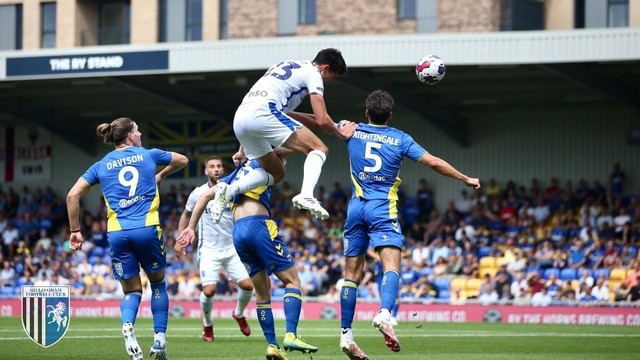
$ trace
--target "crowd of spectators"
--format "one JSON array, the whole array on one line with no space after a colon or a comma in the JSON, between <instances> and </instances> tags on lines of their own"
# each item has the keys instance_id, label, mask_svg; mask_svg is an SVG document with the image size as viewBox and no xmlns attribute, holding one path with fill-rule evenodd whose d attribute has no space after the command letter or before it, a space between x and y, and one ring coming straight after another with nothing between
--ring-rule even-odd
<instances>
[{"instance_id":1,"label":"crowd of spectators","mask_svg":"<svg viewBox=\"0 0 640 360\"><path fill-rule=\"evenodd\" d=\"M578 179L577 183L552 177L544 187L539 179L531 179L528 186L511 181L501 184L493 179L485 180L482 189L475 191L464 190L443 209L436 208L435 193L425 179L420 180L415 194L407 194L399 189L399 219L407 241L402 266L401 301L442 302L458 304L474 301L484 304L504 303L540 305L574 303L640 302L640 256L640 195L623 191L626 174L616 163L606 181ZM18 193L12 188L0 189L0 265L1 294L8 297L18 294L21 285L71 285L72 296L120 297L121 289L111 274L104 207L92 212L82 207L82 231L86 240L81 251L70 251L65 200L50 188L30 188L26 186ZM273 216L278 222L281 235L296 259L304 295L331 301L337 301L343 270L343 227L350 189L337 181L330 191L320 185L317 196L332 216L326 221L319 221L291 206L291 199L296 193L290 184L284 182L275 188L272 197ZM177 258L173 251L179 218L191 188L183 184L171 184L162 192L160 210L168 261L167 274L168 290L171 296L197 299L201 289L194 245L185 257ZM360 299L374 301L380 297L375 280L377 271L375 253L371 252L367 269L358 292ZM216 289L219 296L235 296L236 286L223 273ZM282 285L274 277L273 294L276 298L285 294Z\"/></svg>"}]
</instances>

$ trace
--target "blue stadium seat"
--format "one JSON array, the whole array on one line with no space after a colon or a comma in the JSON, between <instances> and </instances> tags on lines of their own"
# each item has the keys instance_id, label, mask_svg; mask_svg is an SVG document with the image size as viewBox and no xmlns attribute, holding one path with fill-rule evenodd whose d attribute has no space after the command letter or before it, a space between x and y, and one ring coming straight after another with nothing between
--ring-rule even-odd
<instances>
[{"instance_id":1,"label":"blue stadium seat","mask_svg":"<svg viewBox=\"0 0 640 360\"><path fill-rule=\"evenodd\" d=\"M572 280L577 279L577 273L575 269L567 268L563 269L562 269L560 273L559 279L564 280Z\"/></svg>"},{"instance_id":2,"label":"blue stadium seat","mask_svg":"<svg viewBox=\"0 0 640 360\"><path fill-rule=\"evenodd\" d=\"M12 286L4 286L3 288L2 286L1 294L4 295L13 295L15 292L15 288Z\"/></svg>"},{"instance_id":3,"label":"blue stadium seat","mask_svg":"<svg viewBox=\"0 0 640 360\"><path fill-rule=\"evenodd\" d=\"M97 246L95 247L94 247L91 253L92 257L93 256L103 257L106 253L106 252L105 248Z\"/></svg>"},{"instance_id":4,"label":"blue stadium seat","mask_svg":"<svg viewBox=\"0 0 640 360\"><path fill-rule=\"evenodd\" d=\"M550 274L555 273L557 279L558 278L560 277L560 269L556 268L547 268L542 276L544 279L548 279L550 276Z\"/></svg>"},{"instance_id":5,"label":"blue stadium seat","mask_svg":"<svg viewBox=\"0 0 640 360\"><path fill-rule=\"evenodd\" d=\"M433 271L431 267L425 267L420 270L420 275L424 275L428 276L432 274L432 270Z\"/></svg>"},{"instance_id":6,"label":"blue stadium seat","mask_svg":"<svg viewBox=\"0 0 640 360\"><path fill-rule=\"evenodd\" d=\"M285 289L283 288L273 288L271 292L272 298L281 300L282 299L283 299L285 293Z\"/></svg>"},{"instance_id":7,"label":"blue stadium seat","mask_svg":"<svg viewBox=\"0 0 640 360\"><path fill-rule=\"evenodd\" d=\"M487 256L490 256L492 247L488 246L483 246L485 247L481 247L478 254L478 259L480 259Z\"/></svg>"},{"instance_id":8,"label":"blue stadium seat","mask_svg":"<svg viewBox=\"0 0 640 360\"><path fill-rule=\"evenodd\" d=\"M450 299L450 291L448 290L440 290L438 293L438 299Z\"/></svg>"},{"instance_id":9,"label":"blue stadium seat","mask_svg":"<svg viewBox=\"0 0 640 360\"><path fill-rule=\"evenodd\" d=\"M592 277L595 279L593 280L597 280L601 275L604 275L607 280L609 279L610 270L608 269L598 269L594 271L593 270Z\"/></svg>"},{"instance_id":10,"label":"blue stadium seat","mask_svg":"<svg viewBox=\"0 0 640 360\"><path fill-rule=\"evenodd\" d=\"M434 283L439 292L446 290L448 291L451 283L451 279L449 278L436 278L434 281Z\"/></svg>"},{"instance_id":11,"label":"blue stadium seat","mask_svg":"<svg viewBox=\"0 0 640 360\"><path fill-rule=\"evenodd\" d=\"M629 249L630 253L633 254L634 257L637 256L638 252L638 248L636 247L630 246Z\"/></svg>"},{"instance_id":12,"label":"blue stadium seat","mask_svg":"<svg viewBox=\"0 0 640 360\"><path fill-rule=\"evenodd\" d=\"M88 261L90 265L95 266L97 262L98 256L90 256Z\"/></svg>"}]
</instances>

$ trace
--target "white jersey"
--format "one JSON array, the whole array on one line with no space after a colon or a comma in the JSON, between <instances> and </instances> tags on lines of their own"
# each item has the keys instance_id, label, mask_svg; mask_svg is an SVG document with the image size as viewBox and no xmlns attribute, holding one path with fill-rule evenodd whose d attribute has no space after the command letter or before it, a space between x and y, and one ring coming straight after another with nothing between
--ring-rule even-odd
<instances>
[{"instance_id":1,"label":"white jersey","mask_svg":"<svg viewBox=\"0 0 640 360\"><path fill-rule=\"evenodd\" d=\"M303 100L308 94L313 93L323 95L324 89L323 81L319 71L310 61L302 61L288 60L272 66L268 69L264 76L257 81L245 96L241 105L273 103L277 109L285 113L294 110Z\"/></svg>"},{"instance_id":2,"label":"white jersey","mask_svg":"<svg viewBox=\"0 0 640 360\"><path fill-rule=\"evenodd\" d=\"M212 219L208 204L198 223L198 235L199 239L198 248L198 253L209 250L221 251L230 248L234 248L232 236L232 229L234 221L229 207L226 208L219 223L214 223ZM192 212L200 195L210 188L208 182L192 190L185 206L187 211Z\"/></svg>"}]
</instances>

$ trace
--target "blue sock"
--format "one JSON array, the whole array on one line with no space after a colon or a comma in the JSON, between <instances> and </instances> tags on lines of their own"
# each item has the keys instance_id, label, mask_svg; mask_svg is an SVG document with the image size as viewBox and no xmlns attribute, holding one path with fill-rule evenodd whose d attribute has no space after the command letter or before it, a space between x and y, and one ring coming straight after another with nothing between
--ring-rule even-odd
<instances>
[{"instance_id":1,"label":"blue sock","mask_svg":"<svg viewBox=\"0 0 640 360\"><path fill-rule=\"evenodd\" d=\"M400 303L399 298L396 298L396 300L392 310L391 311L391 316L395 318L397 317L397 315L399 308Z\"/></svg>"},{"instance_id":2,"label":"blue sock","mask_svg":"<svg viewBox=\"0 0 640 360\"><path fill-rule=\"evenodd\" d=\"M151 298L150 305L153 316L154 332L159 333L165 333L167 328L168 319L169 299L164 279L158 282L150 284L151 290Z\"/></svg>"},{"instance_id":3,"label":"blue sock","mask_svg":"<svg viewBox=\"0 0 640 360\"><path fill-rule=\"evenodd\" d=\"M284 296L284 305L283 305L286 321L285 331L294 333L297 337L297 327L301 311L302 300L301 297L301 290L293 288L286 288Z\"/></svg>"},{"instance_id":4,"label":"blue sock","mask_svg":"<svg viewBox=\"0 0 640 360\"><path fill-rule=\"evenodd\" d=\"M356 303L357 299L357 294L358 284L355 280L345 279L343 286L340 293L341 317L341 328L351 328L355 312Z\"/></svg>"},{"instance_id":5,"label":"blue sock","mask_svg":"<svg viewBox=\"0 0 640 360\"><path fill-rule=\"evenodd\" d=\"M380 289L381 303L381 308L387 308L390 312L393 308L395 303L398 296L399 280L399 274L394 270L387 270L384 274Z\"/></svg>"},{"instance_id":6,"label":"blue sock","mask_svg":"<svg viewBox=\"0 0 640 360\"><path fill-rule=\"evenodd\" d=\"M135 324L137 314L142 295L142 291L138 290L138 291L125 292L121 302L120 308L121 312L121 320L122 324L129 322L130 323Z\"/></svg>"},{"instance_id":7,"label":"blue sock","mask_svg":"<svg viewBox=\"0 0 640 360\"><path fill-rule=\"evenodd\" d=\"M264 335L268 344L275 344L279 349L279 344L276 339L275 330L274 320L270 302L266 302L262 303L256 303L256 308L258 320L262 329Z\"/></svg>"}]
</instances>

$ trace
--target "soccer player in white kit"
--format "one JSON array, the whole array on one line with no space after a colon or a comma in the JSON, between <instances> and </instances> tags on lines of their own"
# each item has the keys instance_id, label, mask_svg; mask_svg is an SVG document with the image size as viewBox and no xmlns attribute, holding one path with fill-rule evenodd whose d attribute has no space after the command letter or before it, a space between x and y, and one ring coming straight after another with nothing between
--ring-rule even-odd
<instances>
[{"instance_id":1,"label":"soccer player in white kit","mask_svg":"<svg viewBox=\"0 0 640 360\"><path fill-rule=\"evenodd\" d=\"M253 285L246 269L239 257L235 249L232 236L233 218L230 209L225 209L219 223L214 223L210 216L201 216L198 226L198 255L201 283L203 289L200 296L200 302L203 314L203 340L207 342L214 342L213 325L211 311L221 268L225 269L230 279L236 282L239 288L236 308L231 316L239 323L241 332L246 336L250 336L250 328L243 314L246 307L252 296ZM195 205L201 194L218 182L225 172L221 158L216 156L211 156L205 162L204 172L208 179L206 183L194 189L188 199L179 222L179 231L184 230L188 224ZM210 214L208 207L205 211Z\"/></svg>"},{"instance_id":2,"label":"soccer player in white kit","mask_svg":"<svg viewBox=\"0 0 640 360\"><path fill-rule=\"evenodd\" d=\"M220 218L228 201L234 196L262 186L269 186L281 180L285 174L284 166L272 149L281 146L306 155L301 192L291 199L295 207L309 211L317 218L325 220L330 216L313 195L329 149L316 135L303 125L313 129L320 129L343 140L349 139L354 134L356 123L343 121L339 129L327 112L323 95L325 83L330 83L336 76L343 75L347 68L340 50L329 48L320 51L312 61L287 60L271 66L267 71L253 86L245 96L234 117L234 131L241 144L241 149L249 160L257 160L261 166L231 185L221 182L218 186L212 209L214 222ZM309 94L313 114L293 112L300 103Z\"/></svg>"}]
</instances>

